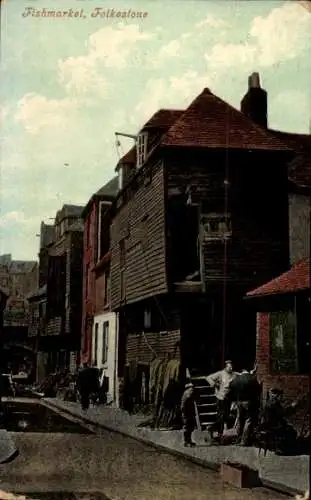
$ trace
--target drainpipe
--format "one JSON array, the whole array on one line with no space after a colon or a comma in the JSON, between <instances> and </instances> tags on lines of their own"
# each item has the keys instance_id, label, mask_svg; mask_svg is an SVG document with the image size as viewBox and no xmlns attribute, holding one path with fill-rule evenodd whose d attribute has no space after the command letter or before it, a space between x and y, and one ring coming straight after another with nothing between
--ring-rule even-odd
<instances>
[{"instance_id":1,"label":"drainpipe","mask_svg":"<svg viewBox=\"0 0 311 500\"><path fill-rule=\"evenodd\" d=\"M119 394L118 373L118 355L119 335L119 322L118 313L114 313L115 315L115 356L114 377L114 398L116 402L117 407L119 407Z\"/></svg>"}]
</instances>

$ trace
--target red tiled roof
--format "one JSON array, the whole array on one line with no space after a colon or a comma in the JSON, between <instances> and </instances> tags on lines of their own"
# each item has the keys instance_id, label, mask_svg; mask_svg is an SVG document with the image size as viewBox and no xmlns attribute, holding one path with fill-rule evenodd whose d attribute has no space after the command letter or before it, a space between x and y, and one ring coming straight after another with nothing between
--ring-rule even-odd
<instances>
[{"instance_id":1,"label":"red tiled roof","mask_svg":"<svg viewBox=\"0 0 311 500\"><path fill-rule=\"evenodd\" d=\"M301 187L311 187L311 134L299 134L280 131L269 129L269 132L279 139L283 141L288 147L292 148L296 151L297 155L289 165L288 174L290 180Z\"/></svg>"},{"instance_id":2,"label":"red tiled roof","mask_svg":"<svg viewBox=\"0 0 311 500\"><path fill-rule=\"evenodd\" d=\"M196 147L249 149L272 150L281 150L285 151L290 149L279 139L257 125L242 113L215 95L208 89L204 89L202 93L198 96L174 124L165 135L161 143L167 146L179 146ZM227 141L227 131L229 123L229 136Z\"/></svg>"},{"instance_id":3,"label":"red tiled roof","mask_svg":"<svg viewBox=\"0 0 311 500\"><path fill-rule=\"evenodd\" d=\"M167 129L176 122L176 121L184 112L184 110L164 109L160 109L145 123L141 130L153 128L157 128L161 129L165 128Z\"/></svg>"},{"instance_id":4,"label":"red tiled roof","mask_svg":"<svg viewBox=\"0 0 311 500\"><path fill-rule=\"evenodd\" d=\"M311 288L310 277L310 258L304 258L288 271L276 278L254 290L247 293L247 297L254 297L281 294L290 293Z\"/></svg>"},{"instance_id":5,"label":"red tiled roof","mask_svg":"<svg viewBox=\"0 0 311 500\"><path fill-rule=\"evenodd\" d=\"M311 150L311 134L302 134L285 132L271 129L268 129L269 133L273 135L291 148L298 152L305 150Z\"/></svg>"},{"instance_id":6,"label":"red tiled roof","mask_svg":"<svg viewBox=\"0 0 311 500\"><path fill-rule=\"evenodd\" d=\"M123 163L136 164L136 146L134 146L120 159L118 164Z\"/></svg>"}]
</instances>

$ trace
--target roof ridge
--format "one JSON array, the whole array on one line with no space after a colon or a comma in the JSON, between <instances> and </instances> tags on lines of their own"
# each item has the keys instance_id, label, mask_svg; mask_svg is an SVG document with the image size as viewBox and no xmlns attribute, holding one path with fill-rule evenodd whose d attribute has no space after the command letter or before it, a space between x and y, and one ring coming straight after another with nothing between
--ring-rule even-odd
<instances>
[{"instance_id":1,"label":"roof ridge","mask_svg":"<svg viewBox=\"0 0 311 500\"><path fill-rule=\"evenodd\" d=\"M264 129L257 124L246 115L231 104L212 92L209 88L206 87L194 98L190 104L177 120L170 126L165 135L163 142L165 145L165 141L171 133L173 129L176 129L183 124L187 116L200 101L204 96L209 96L214 99L218 103L224 105L229 111L230 113L243 117L243 121L244 119L254 131L258 133L261 137L273 142L278 141L280 146L288 150L290 150L289 146L284 143L279 139L270 134L268 129Z\"/></svg>"}]
</instances>

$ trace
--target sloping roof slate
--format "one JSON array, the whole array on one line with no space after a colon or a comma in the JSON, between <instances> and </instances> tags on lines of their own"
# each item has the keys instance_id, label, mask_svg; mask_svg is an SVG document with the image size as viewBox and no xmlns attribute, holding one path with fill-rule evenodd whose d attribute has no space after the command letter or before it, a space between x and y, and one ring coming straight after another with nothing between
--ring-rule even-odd
<instances>
[{"instance_id":1,"label":"sloping roof slate","mask_svg":"<svg viewBox=\"0 0 311 500\"><path fill-rule=\"evenodd\" d=\"M291 148L298 152L302 151L307 150L311 151L311 135L309 134L290 133L271 129L268 129L268 132L273 135Z\"/></svg>"},{"instance_id":2,"label":"sloping roof slate","mask_svg":"<svg viewBox=\"0 0 311 500\"><path fill-rule=\"evenodd\" d=\"M118 191L118 178L116 175L94 194L100 196L115 197Z\"/></svg>"},{"instance_id":3,"label":"sloping roof slate","mask_svg":"<svg viewBox=\"0 0 311 500\"><path fill-rule=\"evenodd\" d=\"M63 217L72 217L76 216L77 217L81 216L82 211L84 207L83 206L75 205L69 205L65 204L62 208L61 210Z\"/></svg>"},{"instance_id":4,"label":"sloping roof slate","mask_svg":"<svg viewBox=\"0 0 311 500\"><path fill-rule=\"evenodd\" d=\"M202 93L198 96L174 124L165 135L161 142L165 146L200 147L219 148L250 149L269 150L278 150L285 151L290 150L283 142L265 130L258 126L251 120L242 113L215 95L208 89L204 89Z\"/></svg>"},{"instance_id":5,"label":"sloping roof slate","mask_svg":"<svg viewBox=\"0 0 311 500\"><path fill-rule=\"evenodd\" d=\"M184 112L184 110L166 109L160 109L148 120L142 128L142 130L153 128L163 129L167 129L176 122L176 121Z\"/></svg>"},{"instance_id":6,"label":"sloping roof slate","mask_svg":"<svg viewBox=\"0 0 311 500\"><path fill-rule=\"evenodd\" d=\"M247 297L255 297L279 294L291 293L303 290L310 289L311 285L310 278L310 258L304 258L289 270L278 277L252 291L248 292Z\"/></svg>"}]
</instances>

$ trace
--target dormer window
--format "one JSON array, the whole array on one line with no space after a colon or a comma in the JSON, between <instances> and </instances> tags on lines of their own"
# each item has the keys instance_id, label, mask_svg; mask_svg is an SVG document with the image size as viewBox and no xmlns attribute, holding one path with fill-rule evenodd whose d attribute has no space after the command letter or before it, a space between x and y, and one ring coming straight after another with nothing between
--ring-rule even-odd
<instances>
[{"instance_id":1,"label":"dormer window","mask_svg":"<svg viewBox=\"0 0 311 500\"><path fill-rule=\"evenodd\" d=\"M137 142L137 168L140 168L144 163L146 158L147 152L147 144L148 134L146 133L142 133L138 135Z\"/></svg>"}]
</instances>

